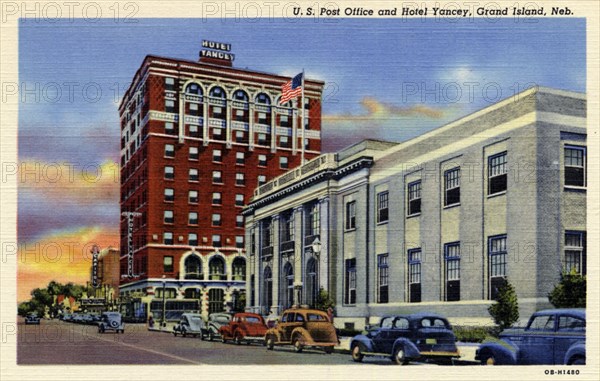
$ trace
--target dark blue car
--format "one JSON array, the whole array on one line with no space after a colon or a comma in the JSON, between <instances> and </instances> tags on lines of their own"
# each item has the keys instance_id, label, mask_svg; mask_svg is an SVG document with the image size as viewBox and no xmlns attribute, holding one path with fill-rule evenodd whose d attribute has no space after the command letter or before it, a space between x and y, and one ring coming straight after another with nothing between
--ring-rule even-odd
<instances>
[{"instance_id":1,"label":"dark blue car","mask_svg":"<svg viewBox=\"0 0 600 381\"><path fill-rule=\"evenodd\" d=\"M533 314L525 328L513 328L503 331L500 335L500 340L482 344L478 350L475 358L483 365L551 365L559 364L574 365L583 365L586 361L585 343L586 329L586 322L585 309L552 309L537 312Z\"/></svg>"},{"instance_id":2,"label":"dark blue car","mask_svg":"<svg viewBox=\"0 0 600 381\"><path fill-rule=\"evenodd\" d=\"M357 335L351 341L350 346L352 359L357 362L361 362L364 356L386 356L399 365L407 364L411 360L420 361L433 359L444 362L449 362L453 359L460 357L456 344L456 338L447 319L439 315L431 313L416 313L418 314L389 316L383 317L378 326L371 328L366 335Z\"/></svg>"}]
</instances>

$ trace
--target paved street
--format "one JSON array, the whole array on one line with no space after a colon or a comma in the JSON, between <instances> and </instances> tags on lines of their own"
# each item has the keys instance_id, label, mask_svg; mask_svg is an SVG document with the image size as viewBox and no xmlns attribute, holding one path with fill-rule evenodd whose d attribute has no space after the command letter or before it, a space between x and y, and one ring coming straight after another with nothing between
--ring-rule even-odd
<instances>
[{"instance_id":1,"label":"paved street","mask_svg":"<svg viewBox=\"0 0 600 381\"><path fill-rule=\"evenodd\" d=\"M337 364L361 366L352 362L350 355L337 353L326 355L322 351L306 349L302 354L293 353L291 348L277 348L273 351L268 351L265 347L257 345L240 345L203 341L198 338L174 336L170 334L147 331L145 325L137 324L126 324L125 334L106 333L100 335L95 326L70 323L54 320L42 320L40 325L25 325L20 320L18 328L17 360L19 365L34 364L201 364L226 365L281 364L319 364L324 365ZM381 361L382 364L389 364L389 361Z\"/></svg>"}]
</instances>

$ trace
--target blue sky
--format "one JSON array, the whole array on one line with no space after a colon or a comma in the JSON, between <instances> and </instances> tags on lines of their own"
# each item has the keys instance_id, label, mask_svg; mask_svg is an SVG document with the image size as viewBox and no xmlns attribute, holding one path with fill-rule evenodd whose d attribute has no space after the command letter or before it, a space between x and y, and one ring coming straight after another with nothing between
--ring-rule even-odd
<instances>
[{"instance_id":1,"label":"blue sky","mask_svg":"<svg viewBox=\"0 0 600 381\"><path fill-rule=\"evenodd\" d=\"M304 68L308 77L326 81L323 105L323 150L331 151L367 137L400 141L416 136L514 94L516 83L521 87L532 84L584 92L586 81L585 20L544 18L534 23L516 22L512 19L489 20L471 19L458 22L430 19L396 19L272 20L258 22L184 19L142 19L133 24L116 23L107 19L92 23L77 20L54 23L22 22L19 28L19 80L26 96L19 107L19 160L25 162L56 163L83 166L119 161L119 136L118 101L145 56L149 54L196 60L202 38L231 43L236 57L234 66L292 76ZM118 231L118 184L104 183L94 192L80 185L64 184L65 190L48 206L48 192L55 192L51 183L25 184L19 191L19 236L33 241L49 233L90 226ZM474 97L469 100L467 83L471 83ZM489 89L486 97L482 92L483 87ZM431 90L423 98L423 89Z\"/></svg>"}]
</instances>

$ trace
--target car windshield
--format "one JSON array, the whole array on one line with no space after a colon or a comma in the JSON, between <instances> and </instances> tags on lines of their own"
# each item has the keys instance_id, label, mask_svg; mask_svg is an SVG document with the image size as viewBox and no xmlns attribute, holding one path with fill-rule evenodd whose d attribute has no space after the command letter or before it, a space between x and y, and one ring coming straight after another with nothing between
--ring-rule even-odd
<instances>
[{"instance_id":1,"label":"car windshield","mask_svg":"<svg viewBox=\"0 0 600 381\"><path fill-rule=\"evenodd\" d=\"M421 319L421 326L427 328L448 328L446 323L442 319L438 318L428 317L429 318L425 318Z\"/></svg>"},{"instance_id":2,"label":"car windshield","mask_svg":"<svg viewBox=\"0 0 600 381\"><path fill-rule=\"evenodd\" d=\"M192 316L188 318L190 319L189 320L196 323L199 323L201 319L199 316Z\"/></svg>"},{"instance_id":3,"label":"car windshield","mask_svg":"<svg viewBox=\"0 0 600 381\"><path fill-rule=\"evenodd\" d=\"M252 316L248 316L245 318L246 322L251 323L261 323L261 320L257 317Z\"/></svg>"},{"instance_id":4,"label":"car windshield","mask_svg":"<svg viewBox=\"0 0 600 381\"><path fill-rule=\"evenodd\" d=\"M328 318L324 315L319 314L315 313L308 313L307 316L307 320L310 321L328 321Z\"/></svg>"}]
</instances>

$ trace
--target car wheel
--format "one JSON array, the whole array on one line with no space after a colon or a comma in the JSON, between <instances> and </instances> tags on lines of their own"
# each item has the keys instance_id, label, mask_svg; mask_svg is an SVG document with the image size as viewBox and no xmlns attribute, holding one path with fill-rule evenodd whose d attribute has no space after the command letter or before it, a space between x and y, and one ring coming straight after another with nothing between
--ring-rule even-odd
<instances>
[{"instance_id":1,"label":"car wheel","mask_svg":"<svg viewBox=\"0 0 600 381\"><path fill-rule=\"evenodd\" d=\"M242 343L242 336L238 333L236 333L234 337L234 341L237 345L241 345Z\"/></svg>"},{"instance_id":2,"label":"car wheel","mask_svg":"<svg viewBox=\"0 0 600 381\"><path fill-rule=\"evenodd\" d=\"M184 331L186 330L182 331L182 337L186 337L186 331Z\"/></svg>"},{"instance_id":3,"label":"car wheel","mask_svg":"<svg viewBox=\"0 0 600 381\"><path fill-rule=\"evenodd\" d=\"M208 336L208 341L213 341L214 337L213 333L209 331Z\"/></svg>"},{"instance_id":4,"label":"car wheel","mask_svg":"<svg viewBox=\"0 0 600 381\"><path fill-rule=\"evenodd\" d=\"M173 331L173 335L176 337L177 336L177 332L175 331Z\"/></svg>"},{"instance_id":5,"label":"car wheel","mask_svg":"<svg viewBox=\"0 0 600 381\"><path fill-rule=\"evenodd\" d=\"M265 344L267 348L267 350L273 350L275 345L275 340L273 336L271 335L267 337Z\"/></svg>"},{"instance_id":6,"label":"car wheel","mask_svg":"<svg viewBox=\"0 0 600 381\"><path fill-rule=\"evenodd\" d=\"M221 335L221 339L222 343L226 343L227 340L226 339L224 335Z\"/></svg>"},{"instance_id":7,"label":"car wheel","mask_svg":"<svg viewBox=\"0 0 600 381\"><path fill-rule=\"evenodd\" d=\"M492 366L497 365L497 362L495 358L492 354L488 353L487 353L481 356L481 365Z\"/></svg>"},{"instance_id":8,"label":"car wheel","mask_svg":"<svg viewBox=\"0 0 600 381\"><path fill-rule=\"evenodd\" d=\"M323 347L323 349L326 354L332 354L334 350L334 347L332 346L327 346Z\"/></svg>"},{"instance_id":9,"label":"car wheel","mask_svg":"<svg viewBox=\"0 0 600 381\"><path fill-rule=\"evenodd\" d=\"M585 357L579 357L581 356L574 358L568 363L571 365L586 365L586 361Z\"/></svg>"},{"instance_id":10,"label":"car wheel","mask_svg":"<svg viewBox=\"0 0 600 381\"><path fill-rule=\"evenodd\" d=\"M398 346L394 352L392 359L396 365L405 365L409 362L406 359L404 349L401 345L399 346Z\"/></svg>"},{"instance_id":11,"label":"car wheel","mask_svg":"<svg viewBox=\"0 0 600 381\"><path fill-rule=\"evenodd\" d=\"M361 344L356 344L352 349L351 355L354 362L362 362L364 357L363 350Z\"/></svg>"},{"instance_id":12,"label":"car wheel","mask_svg":"<svg viewBox=\"0 0 600 381\"><path fill-rule=\"evenodd\" d=\"M203 341L204 341L205 337L203 333L201 333L200 336L200 340Z\"/></svg>"},{"instance_id":13,"label":"car wheel","mask_svg":"<svg viewBox=\"0 0 600 381\"><path fill-rule=\"evenodd\" d=\"M297 353L301 353L303 349L303 345L301 344L300 339L299 337L295 337L292 343L294 350Z\"/></svg>"},{"instance_id":14,"label":"car wheel","mask_svg":"<svg viewBox=\"0 0 600 381\"><path fill-rule=\"evenodd\" d=\"M99 325L98 329L98 333L102 333L102 329Z\"/></svg>"}]
</instances>

